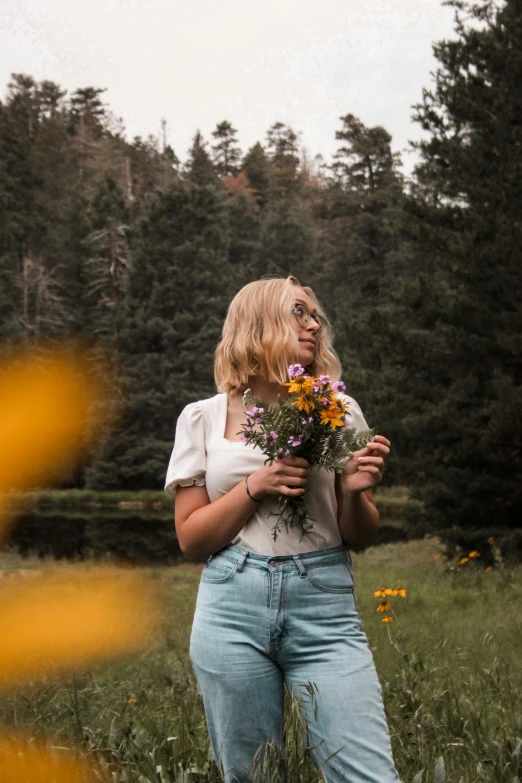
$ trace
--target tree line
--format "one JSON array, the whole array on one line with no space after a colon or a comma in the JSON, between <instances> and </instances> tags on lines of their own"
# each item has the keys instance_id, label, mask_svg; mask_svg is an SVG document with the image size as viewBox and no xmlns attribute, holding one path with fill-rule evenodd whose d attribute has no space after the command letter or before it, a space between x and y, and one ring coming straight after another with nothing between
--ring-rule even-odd
<instances>
[{"instance_id":1,"label":"tree line","mask_svg":"<svg viewBox=\"0 0 522 783\"><path fill-rule=\"evenodd\" d=\"M40 344L82 336L110 353L119 379L117 394L124 407L118 428L108 436L86 466L70 471L69 485L101 489L162 487L178 414L187 402L214 394L212 358L229 301L243 284L267 274L294 275L316 291L332 322L348 392L358 400L370 424L390 439L393 447L384 482L407 484L424 505L421 522L427 529L520 527L522 508L521 456L522 314L522 0L450 0L455 14L455 36L433 45L438 67L413 110L413 121L423 127L423 139L414 144L419 159L411 177L405 178L389 132L381 126L369 127L350 112L341 117L334 133L339 146L330 165L301 152L298 132L280 122L273 124L261 140L243 152L231 121L220 121L208 141L197 131L185 161L162 139L126 139L123 127L104 102L103 88L87 87L68 94L57 84L14 73L0 107L0 350L37 349Z\"/></svg>"}]
</instances>

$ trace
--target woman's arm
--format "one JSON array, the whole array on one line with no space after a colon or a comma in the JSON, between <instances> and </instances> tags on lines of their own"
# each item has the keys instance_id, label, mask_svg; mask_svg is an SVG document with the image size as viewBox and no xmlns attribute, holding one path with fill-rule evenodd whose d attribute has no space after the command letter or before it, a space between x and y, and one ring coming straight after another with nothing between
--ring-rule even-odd
<instances>
[{"instance_id":1,"label":"woman's arm","mask_svg":"<svg viewBox=\"0 0 522 783\"><path fill-rule=\"evenodd\" d=\"M175 522L178 539L182 552L189 558L195 561L205 561L211 555L230 543L246 523L258 504L250 498L246 491L244 479L217 500L211 503L205 486L177 487L175 505ZM261 499L265 494L299 496L304 492L309 464L306 460L299 458L290 458L259 468L248 477L249 490L254 497Z\"/></svg>"},{"instance_id":2,"label":"woman's arm","mask_svg":"<svg viewBox=\"0 0 522 783\"><path fill-rule=\"evenodd\" d=\"M379 527L379 513L374 502L371 488L381 483L384 461L390 452L390 442L385 436L375 435L373 439L361 450L354 453L353 458L346 463L343 474L339 476L340 487L342 494L342 511L338 520L340 533L343 541L350 548L357 550L370 545Z\"/></svg>"},{"instance_id":3,"label":"woman's arm","mask_svg":"<svg viewBox=\"0 0 522 783\"><path fill-rule=\"evenodd\" d=\"M360 492L343 492L343 511L339 521L339 528L342 540L350 549L359 550L370 545L379 527L379 513L374 502L371 490Z\"/></svg>"}]
</instances>

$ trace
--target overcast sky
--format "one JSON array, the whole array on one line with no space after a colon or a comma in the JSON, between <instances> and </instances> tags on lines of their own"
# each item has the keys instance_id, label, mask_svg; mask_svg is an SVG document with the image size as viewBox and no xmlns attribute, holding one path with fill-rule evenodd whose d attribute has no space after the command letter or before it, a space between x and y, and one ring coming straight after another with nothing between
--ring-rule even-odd
<instances>
[{"instance_id":1,"label":"overcast sky","mask_svg":"<svg viewBox=\"0 0 522 783\"><path fill-rule=\"evenodd\" d=\"M116 116L122 117L129 136L159 134L162 116L167 120L168 141L183 161L197 128L209 142L217 122L227 119L236 127L243 152L259 140L264 142L267 130L276 120L291 125L312 158L320 152L328 162L336 148L335 131L342 127L338 117L352 112L368 126L382 125L392 134L394 150L402 152L406 171L411 170L412 156L404 152L410 139L419 138L421 132L411 120L411 105L421 99L422 87L429 87L436 63L432 53L432 42L453 36L452 11L438 0L204 0L0 0L0 77L4 94L11 72L23 72L40 79L51 79L70 91L83 86L107 87L104 98Z\"/></svg>"}]
</instances>

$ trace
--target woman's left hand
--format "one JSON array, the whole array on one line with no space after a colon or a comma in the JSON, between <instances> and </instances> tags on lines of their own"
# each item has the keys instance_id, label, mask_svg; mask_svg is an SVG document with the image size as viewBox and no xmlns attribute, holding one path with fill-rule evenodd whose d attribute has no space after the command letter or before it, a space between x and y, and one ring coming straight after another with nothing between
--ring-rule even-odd
<instances>
[{"instance_id":1,"label":"woman's left hand","mask_svg":"<svg viewBox=\"0 0 522 783\"><path fill-rule=\"evenodd\" d=\"M353 458L346 462L341 479L342 487L345 492L361 493L381 483L385 460L390 452L390 441L382 435L375 435L371 441L362 449L353 453Z\"/></svg>"}]
</instances>

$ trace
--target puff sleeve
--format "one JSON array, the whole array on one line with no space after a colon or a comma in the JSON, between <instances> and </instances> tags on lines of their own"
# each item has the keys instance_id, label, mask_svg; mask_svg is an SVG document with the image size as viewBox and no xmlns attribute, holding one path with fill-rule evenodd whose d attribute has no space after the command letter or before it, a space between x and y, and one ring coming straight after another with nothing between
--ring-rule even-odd
<instances>
[{"instance_id":1,"label":"puff sleeve","mask_svg":"<svg viewBox=\"0 0 522 783\"><path fill-rule=\"evenodd\" d=\"M359 405L355 399L345 394L340 395L348 406L348 411L346 415L346 420L349 426L355 427L356 431L359 432L369 430L370 428L366 421L361 409Z\"/></svg>"},{"instance_id":2,"label":"puff sleeve","mask_svg":"<svg viewBox=\"0 0 522 783\"><path fill-rule=\"evenodd\" d=\"M174 444L167 471L164 490L174 498L177 486L205 486L206 462L205 433L205 420L200 402L195 402L185 406L177 420Z\"/></svg>"}]
</instances>

